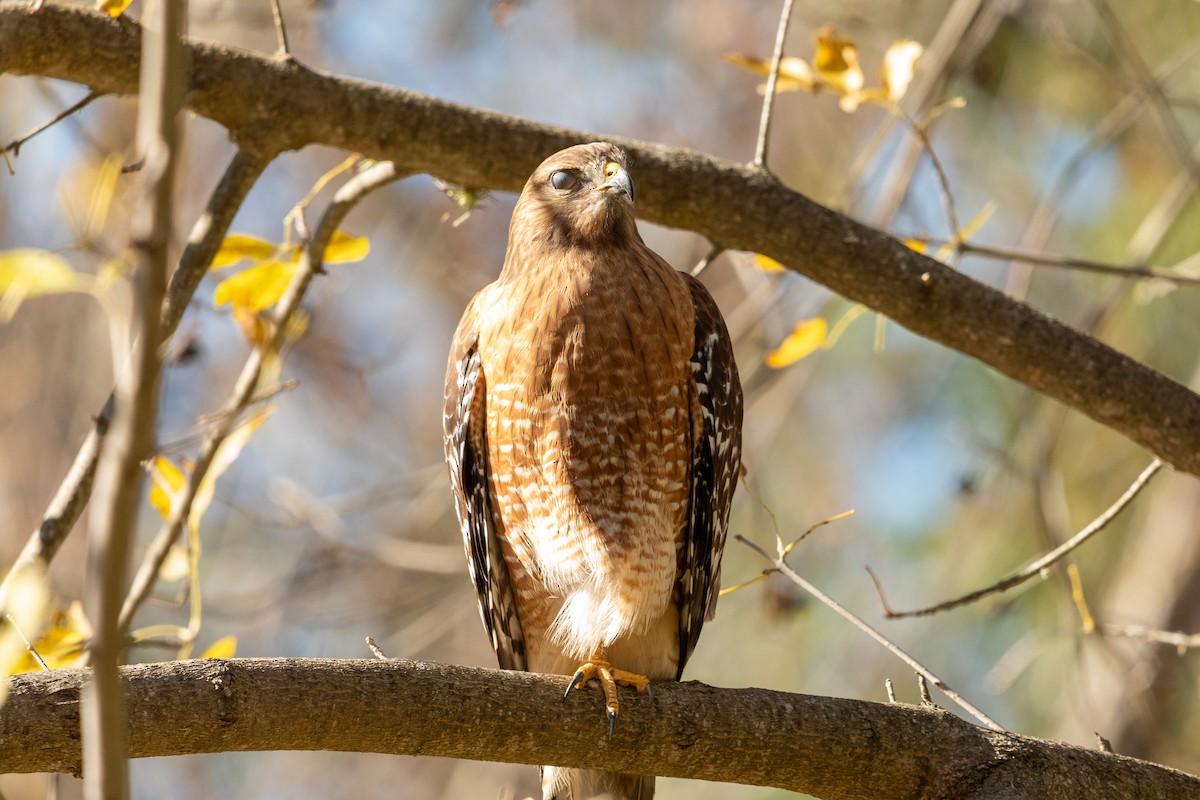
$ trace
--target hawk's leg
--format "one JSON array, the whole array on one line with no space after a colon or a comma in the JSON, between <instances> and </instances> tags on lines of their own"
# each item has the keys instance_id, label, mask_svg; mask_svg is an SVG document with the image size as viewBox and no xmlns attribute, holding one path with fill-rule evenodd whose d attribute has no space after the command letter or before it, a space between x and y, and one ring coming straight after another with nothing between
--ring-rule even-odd
<instances>
[{"instance_id":1,"label":"hawk's leg","mask_svg":"<svg viewBox=\"0 0 1200 800\"><path fill-rule=\"evenodd\" d=\"M619 708L617 684L634 687L640 692L646 691L650 685L650 679L646 676L611 667L602 648L591 658L580 665L574 674L567 688L564 698L577 686L585 686L592 680L599 681L605 698L605 704L609 725L609 736L612 737Z\"/></svg>"}]
</instances>

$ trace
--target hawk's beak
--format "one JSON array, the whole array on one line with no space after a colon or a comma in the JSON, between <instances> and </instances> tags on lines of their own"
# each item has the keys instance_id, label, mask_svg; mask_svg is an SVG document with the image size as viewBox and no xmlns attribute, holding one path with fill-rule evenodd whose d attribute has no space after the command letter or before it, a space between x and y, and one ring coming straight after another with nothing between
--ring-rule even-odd
<instances>
[{"instance_id":1,"label":"hawk's beak","mask_svg":"<svg viewBox=\"0 0 1200 800\"><path fill-rule=\"evenodd\" d=\"M614 163L604 170L607 178L606 182L597 187L595 191L603 191L612 195L626 194L632 202L634 198L634 188L632 180L625 168Z\"/></svg>"}]
</instances>

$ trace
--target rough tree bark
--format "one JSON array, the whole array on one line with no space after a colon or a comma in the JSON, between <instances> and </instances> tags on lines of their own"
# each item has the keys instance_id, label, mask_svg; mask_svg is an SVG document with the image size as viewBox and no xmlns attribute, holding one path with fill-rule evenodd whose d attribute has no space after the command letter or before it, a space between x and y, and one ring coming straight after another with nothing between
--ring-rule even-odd
<instances>
[{"instance_id":1,"label":"rough tree bark","mask_svg":"<svg viewBox=\"0 0 1200 800\"><path fill-rule=\"evenodd\" d=\"M1032 308L908 248L895 239L834 212L787 188L767 172L684 149L608 136L633 154L639 189L638 213L647 220L699 232L724 248L761 252L932 340L976 358L1038 392L1057 399L1147 448L1177 469L1200 475L1200 397L1175 381ZM249 136L264 150L275 152L320 143L395 162L405 170L430 173L454 184L516 191L545 154L601 134L571 130L453 104L413 92L323 74L289 61L193 40L188 45L192 68L188 108L225 126L236 140ZM0 72L41 75L82 83L99 92L125 94L136 91L141 30L135 23L85 10L50 6L32 13L24 3L0 2Z\"/></svg>"},{"instance_id":2,"label":"rough tree bark","mask_svg":"<svg viewBox=\"0 0 1200 800\"><path fill-rule=\"evenodd\" d=\"M594 768L780 787L832 800L910 798L969 800L986 798L1151 800L1200 796L1200 778L1132 758L980 728L940 709L809 696L757 689L718 689L694 682L655 684L653 695L628 695L615 735L609 740L600 697L594 688L562 699L565 677L415 662L317 659L207 659L126 667L131 757L260 750L330 750L422 755ZM15 676L7 703L0 710L0 773L79 770L79 693L85 671L61 670Z\"/></svg>"}]
</instances>

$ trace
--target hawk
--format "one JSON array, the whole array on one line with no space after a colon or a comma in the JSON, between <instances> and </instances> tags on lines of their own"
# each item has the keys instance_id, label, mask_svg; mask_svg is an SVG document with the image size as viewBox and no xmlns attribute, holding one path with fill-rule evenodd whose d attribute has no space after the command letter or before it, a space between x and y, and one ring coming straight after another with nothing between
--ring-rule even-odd
<instances>
[{"instance_id":1,"label":"hawk","mask_svg":"<svg viewBox=\"0 0 1200 800\"><path fill-rule=\"evenodd\" d=\"M618 710L617 683L644 690L650 680L679 680L705 622L714 612L730 508L740 468L742 397L729 334L715 302L699 280L673 269L644 243L635 225L633 185L624 152L607 142L573 146L546 159L531 175L513 211L505 262L498 279L474 296L457 327L447 369L444 426L446 456L470 569L484 622L501 668L573 675L567 690L594 679L602 685L611 736ZM542 780L544 800L579 800L605 795L616 800L650 800L654 777L545 767Z\"/></svg>"}]
</instances>

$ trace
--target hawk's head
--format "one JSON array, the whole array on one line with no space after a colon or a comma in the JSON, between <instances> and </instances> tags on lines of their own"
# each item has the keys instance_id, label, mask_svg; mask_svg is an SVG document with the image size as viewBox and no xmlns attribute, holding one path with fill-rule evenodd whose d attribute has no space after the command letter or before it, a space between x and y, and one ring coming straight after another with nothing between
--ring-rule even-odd
<instances>
[{"instance_id":1,"label":"hawk's head","mask_svg":"<svg viewBox=\"0 0 1200 800\"><path fill-rule=\"evenodd\" d=\"M541 243L568 246L625 245L638 238L633 208L634 188L627 169L627 160L623 151L610 143L598 142L565 149L547 158L531 175L515 208L510 229L510 241L519 232L524 237L532 236Z\"/></svg>"}]
</instances>

